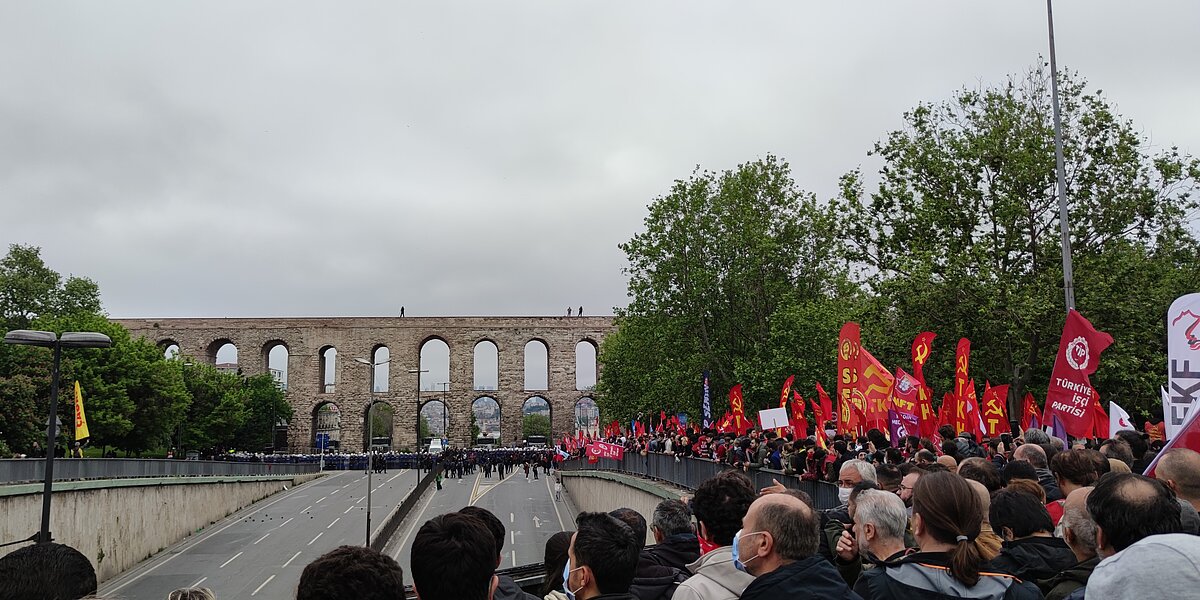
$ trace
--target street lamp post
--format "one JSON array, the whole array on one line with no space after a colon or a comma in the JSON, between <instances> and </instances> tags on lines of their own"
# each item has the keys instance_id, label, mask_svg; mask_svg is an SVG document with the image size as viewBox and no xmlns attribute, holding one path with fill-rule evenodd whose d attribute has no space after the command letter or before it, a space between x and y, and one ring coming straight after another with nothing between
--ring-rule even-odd
<instances>
[{"instance_id":1,"label":"street lamp post","mask_svg":"<svg viewBox=\"0 0 1200 600\"><path fill-rule=\"evenodd\" d=\"M111 339L105 334L93 332L64 332L60 338L51 331L14 330L5 334L4 343L45 347L53 349L51 393L47 423L47 439L44 480L41 526L36 543L49 543L52 539L50 528L50 518L54 453L56 446L56 428L60 362L62 348L103 348L111 346Z\"/></svg>"},{"instance_id":2,"label":"street lamp post","mask_svg":"<svg viewBox=\"0 0 1200 600\"><path fill-rule=\"evenodd\" d=\"M369 403L366 415L367 425L367 438L365 447L366 451L367 488L366 499L366 547L370 548L371 528L371 504L373 464L373 419L374 399L369 397ZM374 370L376 366L387 364L390 360L377 363L358 357L353 360L368 367L370 389L373 389Z\"/></svg>"},{"instance_id":3,"label":"street lamp post","mask_svg":"<svg viewBox=\"0 0 1200 600\"><path fill-rule=\"evenodd\" d=\"M418 485L420 481L419 447L421 442L420 435L421 410L420 393L420 374L429 372L429 370L417 368L418 369L408 369L406 372L417 375L416 392L416 408L417 410L415 422L414 464Z\"/></svg>"},{"instance_id":4,"label":"street lamp post","mask_svg":"<svg viewBox=\"0 0 1200 600\"><path fill-rule=\"evenodd\" d=\"M443 421L443 428L442 435L448 437L448 405L446 402L446 398L449 382L443 382L439 384L443 387L442 403Z\"/></svg>"}]
</instances>

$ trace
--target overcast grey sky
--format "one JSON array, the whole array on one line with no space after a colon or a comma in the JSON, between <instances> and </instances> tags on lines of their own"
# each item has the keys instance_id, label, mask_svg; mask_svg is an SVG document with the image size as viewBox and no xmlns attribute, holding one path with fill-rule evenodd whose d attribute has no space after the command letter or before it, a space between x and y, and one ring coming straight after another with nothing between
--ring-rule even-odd
<instances>
[{"instance_id":1,"label":"overcast grey sky","mask_svg":"<svg viewBox=\"0 0 1200 600\"><path fill-rule=\"evenodd\" d=\"M601 315L626 302L620 243L640 230L646 204L698 165L721 170L771 152L790 161L800 185L828 198L839 175L856 166L874 170L864 153L918 101L946 99L957 87L995 83L1034 64L1047 50L1044 4L1037 0L978 1L580 2L54 2L5 0L0 9L0 241L40 245L51 268L96 279L112 316L392 315L404 304L409 315L562 314L568 305ZM1079 70L1160 146L1174 144L1200 154L1200 1L1060 1L1056 5L1059 65Z\"/></svg>"}]
</instances>

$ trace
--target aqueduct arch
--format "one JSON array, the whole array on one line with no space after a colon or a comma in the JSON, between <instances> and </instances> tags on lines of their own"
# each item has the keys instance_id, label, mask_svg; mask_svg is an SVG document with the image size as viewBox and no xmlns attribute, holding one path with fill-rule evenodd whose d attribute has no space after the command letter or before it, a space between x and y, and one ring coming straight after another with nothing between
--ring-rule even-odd
<instances>
[{"instance_id":1,"label":"aqueduct arch","mask_svg":"<svg viewBox=\"0 0 1200 600\"><path fill-rule=\"evenodd\" d=\"M485 395L500 406L501 444L520 440L523 403L531 396L545 397L551 407L553 438L575 434L575 403L593 392L577 389L576 345L580 342L598 344L614 328L613 317L583 317L432 317L115 319L135 337L143 337L156 344L173 344L194 360L213 362L215 348L227 342L238 348L238 369L246 376L268 372L269 351L280 344L286 348L286 396L295 413L289 428L288 443L293 452L311 447L316 411L323 404L339 407L341 448L354 452L364 448L364 418L371 403L384 402L393 408L392 447L399 449L416 447L418 374L421 347L428 339L441 339L449 348L449 386L420 391L422 403L444 397L448 410L448 436L456 447L470 444L470 417L475 400ZM525 390L525 344L538 340L547 347L548 389ZM474 368L476 344L488 340L497 348L497 384L477 391ZM336 360L328 381L323 378L322 350L336 348ZM375 362L380 347L387 347L387 370L356 361ZM386 386L374 380L378 373L386 378Z\"/></svg>"}]
</instances>

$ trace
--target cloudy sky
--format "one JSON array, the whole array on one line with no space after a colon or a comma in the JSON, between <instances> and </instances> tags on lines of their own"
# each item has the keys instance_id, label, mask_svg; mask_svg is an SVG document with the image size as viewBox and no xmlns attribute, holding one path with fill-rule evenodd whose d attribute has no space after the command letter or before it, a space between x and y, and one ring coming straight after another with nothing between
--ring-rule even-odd
<instances>
[{"instance_id":1,"label":"cloudy sky","mask_svg":"<svg viewBox=\"0 0 1200 600\"><path fill-rule=\"evenodd\" d=\"M394 315L403 304L409 315L560 315L568 305L601 315L626 302L621 243L640 230L647 203L697 166L721 170L772 152L790 161L800 185L828 198L839 175L856 166L874 167L864 153L918 101L945 99L955 88L995 83L1036 63L1047 51L1044 4L1038 1L670 2L154 2L54 2L7 0L0 13L0 241L38 245L51 268L96 279L112 316ZM1059 65L1079 70L1160 146L1175 144L1200 154L1199 4L1193 0L1131 2L1060 0L1056 5Z\"/></svg>"}]
</instances>

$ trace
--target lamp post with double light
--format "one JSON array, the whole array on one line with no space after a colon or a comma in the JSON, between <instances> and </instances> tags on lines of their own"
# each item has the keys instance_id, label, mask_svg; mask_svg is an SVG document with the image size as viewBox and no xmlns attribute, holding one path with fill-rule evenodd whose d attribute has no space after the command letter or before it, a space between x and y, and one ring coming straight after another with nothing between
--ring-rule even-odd
<instances>
[{"instance_id":1,"label":"lamp post with double light","mask_svg":"<svg viewBox=\"0 0 1200 600\"><path fill-rule=\"evenodd\" d=\"M421 443L420 428L421 418L420 383L421 373L428 373L429 369L418 369L408 369L407 372L411 374L416 374L416 412L414 460L414 470L416 473L418 485L420 481L420 447Z\"/></svg>"},{"instance_id":2,"label":"lamp post with double light","mask_svg":"<svg viewBox=\"0 0 1200 600\"><path fill-rule=\"evenodd\" d=\"M374 399L369 397L369 403L366 415L367 425L366 429L367 437L365 446L366 452L367 487L366 498L366 547L370 548L371 528L371 505L373 462L373 411L375 404ZM369 360L355 357L354 361L368 367L368 381L369 389L373 390L375 367L390 364L390 360L375 363Z\"/></svg>"},{"instance_id":3,"label":"lamp post with double light","mask_svg":"<svg viewBox=\"0 0 1200 600\"><path fill-rule=\"evenodd\" d=\"M66 332L59 336L50 331L15 330L5 334L4 342L8 344L47 347L53 350L51 393L47 423L47 442L44 472L44 484L41 525L37 538L37 543L49 543L52 539L49 525L50 519L54 453L56 446L56 428L61 352L62 348L105 348L111 346L112 342L108 335L95 332Z\"/></svg>"}]
</instances>

